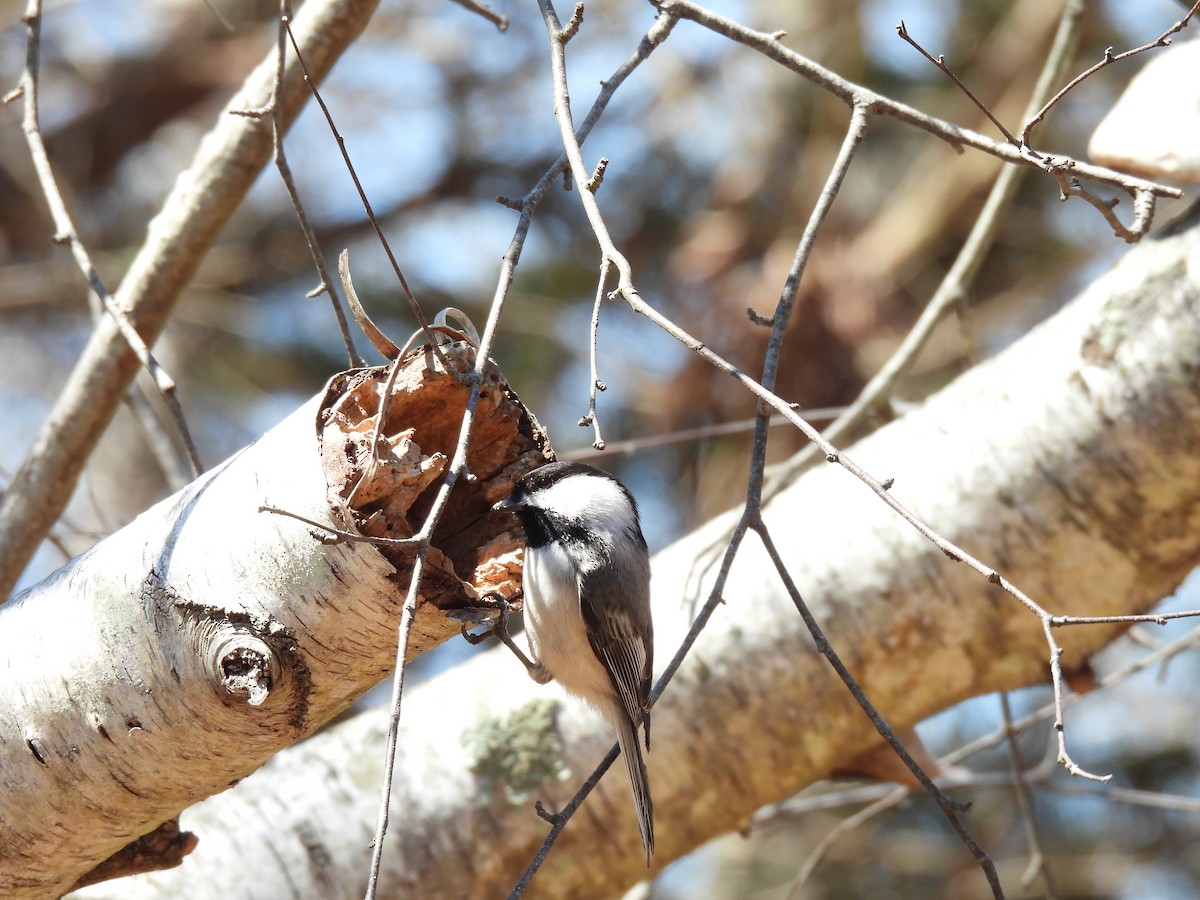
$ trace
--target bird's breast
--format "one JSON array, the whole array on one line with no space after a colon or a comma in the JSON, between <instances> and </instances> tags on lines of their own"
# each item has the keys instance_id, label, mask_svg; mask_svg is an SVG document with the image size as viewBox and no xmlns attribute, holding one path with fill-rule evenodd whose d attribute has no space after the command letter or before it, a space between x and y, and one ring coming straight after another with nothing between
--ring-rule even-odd
<instances>
[{"instance_id":1,"label":"bird's breast","mask_svg":"<svg viewBox=\"0 0 1200 900\"><path fill-rule=\"evenodd\" d=\"M578 579L572 560L558 544L553 543L528 551L525 558L524 595L525 623L531 649L538 660L565 689L604 708L615 694L610 678L592 649L581 612Z\"/></svg>"}]
</instances>

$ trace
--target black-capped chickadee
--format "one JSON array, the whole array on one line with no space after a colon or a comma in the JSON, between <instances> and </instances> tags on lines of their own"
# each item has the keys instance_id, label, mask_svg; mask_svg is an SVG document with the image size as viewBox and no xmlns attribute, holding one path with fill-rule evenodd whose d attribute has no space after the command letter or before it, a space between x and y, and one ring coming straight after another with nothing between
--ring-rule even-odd
<instances>
[{"instance_id":1,"label":"black-capped chickadee","mask_svg":"<svg viewBox=\"0 0 1200 900\"><path fill-rule=\"evenodd\" d=\"M567 690L589 702L613 725L628 771L648 865L654 846L652 804L646 767L638 739L638 725L643 727L647 751L649 747L649 698L653 657L653 632L649 594L650 570L647 546L641 530L636 502L626 487L612 475L580 462L553 462L527 473L517 484L510 498L496 504L495 508L515 512L522 521L527 539L523 579L525 624L533 662L524 660L533 678L542 684L553 678Z\"/></svg>"}]
</instances>

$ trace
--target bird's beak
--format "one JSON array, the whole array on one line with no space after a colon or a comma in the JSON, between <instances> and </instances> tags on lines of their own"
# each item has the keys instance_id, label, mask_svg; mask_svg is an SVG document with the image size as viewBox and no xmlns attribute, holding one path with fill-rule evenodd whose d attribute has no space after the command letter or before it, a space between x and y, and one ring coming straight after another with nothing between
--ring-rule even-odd
<instances>
[{"instance_id":1,"label":"bird's beak","mask_svg":"<svg viewBox=\"0 0 1200 900\"><path fill-rule=\"evenodd\" d=\"M510 498L498 501L493 505L492 509L496 511L507 512L514 512L522 506Z\"/></svg>"}]
</instances>

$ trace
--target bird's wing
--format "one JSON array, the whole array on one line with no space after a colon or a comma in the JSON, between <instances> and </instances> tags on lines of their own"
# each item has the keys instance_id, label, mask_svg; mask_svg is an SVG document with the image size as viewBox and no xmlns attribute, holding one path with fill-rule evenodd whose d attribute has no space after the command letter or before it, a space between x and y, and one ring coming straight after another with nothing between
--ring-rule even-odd
<instances>
[{"instance_id":1,"label":"bird's wing","mask_svg":"<svg viewBox=\"0 0 1200 900\"><path fill-rule=\"evenodd\" d=\"M627 587L632 584L648 585L648 569L641 578L632 578L618 566L603 566L579 576L580 605L592 649L605 668L634 726L643 723L648 705L652 668L653 644L649 596L627 597Z\"/></svg>"}]
</instances>

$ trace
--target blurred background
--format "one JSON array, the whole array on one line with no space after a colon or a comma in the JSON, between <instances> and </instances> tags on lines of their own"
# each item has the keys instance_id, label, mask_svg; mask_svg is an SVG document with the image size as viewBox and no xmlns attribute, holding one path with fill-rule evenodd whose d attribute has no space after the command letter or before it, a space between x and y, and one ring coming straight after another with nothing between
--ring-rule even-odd
<instances>
[{"instance_id":1,"label":"blurred background","mask_svg":"<svg viewBox=\"0 0 1200 900\"><path fill-rule=\"evenodd\" d=\"M844 104L749 50L683 21L619 92L585 146L586 160L611 159L599 198L616 243L630 258L642 296L747 372L760 372L767 331L748 322L746 308L769 314L848 120ZM517 216L493 198L524 195L559 153L543 24L532 3L495 2L511 23L506 33L447 0L385 4L322 88L371 201L426 312L455 305L482 327ZM246 73L274 47L277 4L263 0L56 1L45 8L40 114L50 154L77 226L109 288L115 289L169 187ZM787 340L777 393L808 408L845 405L895 348L953 260L1000 166L991 156L954 150L921 132L877 118L816 245ZM318 281L280 179L268 168L193 281L155 349L173 376L202 459L209 467L271 428L347 363L329 302L304 296ZM1066 774L1053 771L1033 795L1047 858L1062 897L1200 897L1198 729L1191 696L1198 672L1194 653L1089 699L1072 715L1076 757L1091 770L1116 772L1115 784L1168 798L1155 806L1060 793ZM930 113L997 137L978 109L894 33L900 18L928 51L945 59L1009 128L1016 131L1063 7L1047 0L721 0L710 7L751 27L788 32L784 43L843 76ZM87 290L67 250L56 246L21 133L19 101L0 110L0 472L13 472L88 336ZM1060 202L1055 181L1029 174L968 300L935 336L896 399L916 401L1040 322L1126 249L1088 205ZM495 358L563 456L588 449L588 327L600 258L575 194L559 186L539 206L501 326ZM610 445L749 419L755 409L749 395L624 307L606 303L600 329L600 423ZM846 834L795 896L970 897L985 887L972 861L929 803L914 799ZM381 328L401 343L415 328L322 117L309 107L286 139L290 163L330 265L348 247L358 295ZM626 478L642 505L653 550L742 498L751 436L744 432L607 453L597 462ZM783 897L815 844L859 804L821 811L774 810L744 835L726 838L669 868L649 889L655 897ZM68 513L21 582L29 585L179 486L158 463L136 418L123 409L92 460ZM649 3L592 4L568 52L576 120L654 19ZM1183 13L1171 0L1092 1L1074 70L1156 37ZM1083 159L1088 136L1145 58L1141 56L1090 79L1035 132L1037 146ZM972 828L1013 885L1028 856L1011 788L973 789ZM945 713L919 729L936 754L998 727L998 698L987 696ZM16 86L25 58L22 3L3 0L0 5L0 85ZM1095 664L1102 676L1188 631L1185 623L1110 648ZM1032 767L1048 750L1048 725L1021 739L1022 762ZM802 447L795 432L773 431L772 462ZM975 771L1007 772L1004 748L968 762ZM1034 689L1012 698L1017 714L1044 704L1047 693ZM1200 606L1195 577L1173 603ZM358 351L380 362L360 336Z\"/></svg>"}]
</instances>

